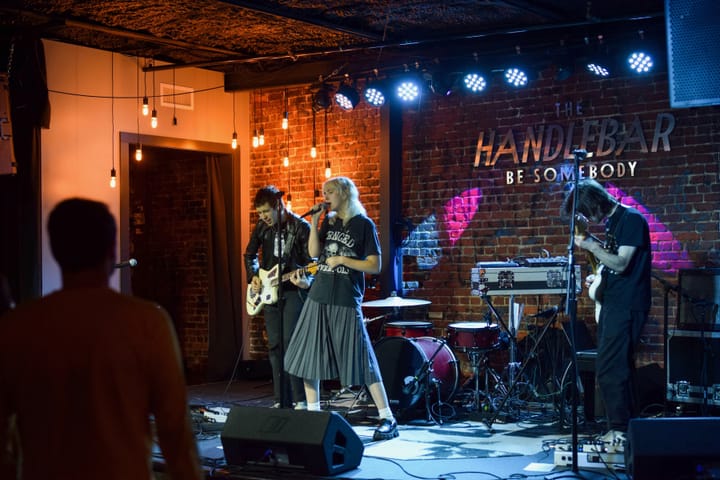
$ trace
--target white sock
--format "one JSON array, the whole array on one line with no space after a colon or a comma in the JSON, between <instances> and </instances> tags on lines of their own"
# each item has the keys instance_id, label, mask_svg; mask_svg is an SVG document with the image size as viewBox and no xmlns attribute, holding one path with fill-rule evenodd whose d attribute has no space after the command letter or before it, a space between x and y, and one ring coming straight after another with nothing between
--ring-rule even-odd
<instances>
[{"instance_id":1,"label":"white sock","mask_svg":"<svg viewBox=\"0 0 720 480\"><path fill-rule=\"evenodd\" d=\"M381 418L386 419L393 420L394 418L393 414L390 408L386 407L387 408L378 409L378 414Z\"/></svg>"},{"instance_id":2,"label":"white sock","mask_svg":"<svg viewBox=\"0 0 720 480\"><path fill-rule=\"evenodd\" d=\"M316 402L310 403L311 402L307 403L307 410L310 411L321 411L321 406L320 402Z\"/></svg>"}]
</instances>

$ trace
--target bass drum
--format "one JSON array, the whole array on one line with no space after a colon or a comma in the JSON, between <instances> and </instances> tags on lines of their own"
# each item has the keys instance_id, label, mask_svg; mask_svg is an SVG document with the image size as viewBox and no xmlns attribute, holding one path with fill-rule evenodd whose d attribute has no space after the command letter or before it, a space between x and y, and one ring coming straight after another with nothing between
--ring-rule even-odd
<instances>
[{"instance_id":1,"label":"bass drum","mask_svg":"<svg viewBox=\"0 0 720 480\"><path fill-rule=\"evenodd\" d=\"M428 379L430 388L430 398L433 403L438 401L447 402L452 396L457 388L458 378L458 370L457 361L452 351L445 342L433 337L421 337L407 338L399 336L384 337L375 344L374 349L380 368L391 409L395 412L413 407L425 398L425 390ZM428 373L426 363L433 357L432 371ZM436 383L440 384L440 398L438 399ZM418 381L412 380L418 376ZM426 378L425 373L430 377Z\"/></svg>"}]
</instances>

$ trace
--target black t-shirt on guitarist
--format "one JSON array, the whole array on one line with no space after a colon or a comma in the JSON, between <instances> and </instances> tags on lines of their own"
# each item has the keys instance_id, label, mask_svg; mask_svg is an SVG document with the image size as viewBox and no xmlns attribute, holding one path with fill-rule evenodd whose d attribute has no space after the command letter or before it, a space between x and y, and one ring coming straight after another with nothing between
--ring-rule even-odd
<instances>
[{"instance_id":1,"label":"black t-shirt on guitarist","mask_svg":"<svg viewBox=\"0 0 720 480\"><path fill-rule=\"evenodd\" d=\"M618 274L604 266L603 273L607 276L604 280L603 303L610 302L619 307L625 307L631 310L642 311L649 310L651 302L651 290L650 275L652 258L651 253L651 246L648 223L638 210L621 205L606 222L605 246L611 253L616 254L619 246L635 246L636 250L628 266L622 274Z\"/></svg>"}]
</instances>

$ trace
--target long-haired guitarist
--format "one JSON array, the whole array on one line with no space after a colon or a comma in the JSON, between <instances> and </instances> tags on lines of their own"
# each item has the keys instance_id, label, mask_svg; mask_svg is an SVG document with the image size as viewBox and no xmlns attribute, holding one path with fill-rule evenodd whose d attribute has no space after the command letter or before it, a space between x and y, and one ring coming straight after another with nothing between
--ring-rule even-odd
<instances>
[{"instance_id":1,"label":"long-haired guitarist","mask_svg":"<svg viewBox=\"0 0 720 480\"><path fill-rule=\"evenodd\" d=\"M575 231L574 243L594 256L602 265L602 292L598 328L598 350L596 364L596 373L601 395L605 406L609 432L602 438L608 450L619 453L624 450L625 436L630 418L636 413L637 402L634 385L634 351L647 318L651 301L651 247L648 222L638 210L623 205L594 179L583 179L578 182L576 213L585 217L590 223L605 224L605 236L602 242L583 231ZM572 218L574 193L571 187L562 205L561 213L564 218Z\"/></svg>"},{"instance_id":2,"label":"long-haired guitarist","mask_svg":"<svg viewBox=\"0 0 720 480\"><path fill-rule=\"evenodd\" d=\"M274 186L270 185L259 189L253 202L259 218L245 250L244 261L248 278L247 311L253 315L263 310L269 350L268 354L273 376L275 407L288 407L303 408L306 402L302 380L283 371L283 359L312 280L305 268L314 261L308 254L309 223L286 208L282 198L283 193ZM289 281L281 282L283 275Z\"/></svg>"}]
</instances>

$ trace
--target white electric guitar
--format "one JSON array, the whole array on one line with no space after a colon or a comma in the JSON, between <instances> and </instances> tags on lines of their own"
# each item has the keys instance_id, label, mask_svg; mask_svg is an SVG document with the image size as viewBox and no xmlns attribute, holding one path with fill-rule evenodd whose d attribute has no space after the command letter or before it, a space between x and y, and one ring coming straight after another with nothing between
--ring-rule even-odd
<instances>
[{"instance_id":1,"label":"white electric guitar","mask_svg":"<svg viewBox=\"0 0 720 480\"><path fill-rule=\"evenodd\" d=\"M265 304L273 304L277 302L278 298L278 285L279 287L278 275L279 265L276 265L270 270L259 269L258 275L262 285L260 291L254 293L252 287L248 284L246 299L246 308L249 315L255 315L259 313ZM302 272L306 274L314 275L317 271L317 263L313 262L302 268L286 273L280 277L280 281L284 282L289 280L295 272Z\"/></svg>"},{"instance_id":2,"label":"white electric guitar","mask_svg":"<svg viewBox=\"0 0 720 480\"><path fill-rule=\"evenodd\" d=\"M592 282L588 289L588 295L595 303L595 319L598 323L602 305L602 297L604 288L602 271L604 266L591 252L586 251L587 258L593 272L594 277ZM588 221L585 216L577 213L576 217L575 230L576 234L589 236L599 242L597 238L587 233Z\"/></svg>"}]
</instances>

